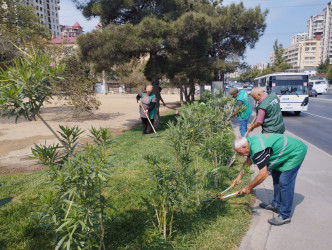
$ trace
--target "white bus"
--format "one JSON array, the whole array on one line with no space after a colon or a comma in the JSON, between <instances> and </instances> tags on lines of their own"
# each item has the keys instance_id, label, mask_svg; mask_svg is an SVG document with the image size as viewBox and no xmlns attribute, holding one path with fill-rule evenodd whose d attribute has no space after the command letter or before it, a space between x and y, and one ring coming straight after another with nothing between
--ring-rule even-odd
<instances>
[{"instance_id":1,"label":"white bus","mask_svg":"<svg viewBox=\"0 0 332 250\"><path fill-rule=\"evenodd\" d=\"M299 73L275 73L263 76L254 79L254 87L261 87L263 91L269 94L272 93L276 94L280 100L280 106L282 111L293 111L297 115L299 115L301 111L307 111L309 102L308 89L309 76L307 74Z\"/></svg>"},{"instance_id":2,"label":"white bus","mask_svg":"<svg viewBox=\"0 0 332 250\"><path fill-rule=\"evenodd\" d=\"M311 88L316 90L318 94L322 94L327 92L327 83L325 79L313 79L309 80L309 85Z\"/></svg>"}]
</instances>

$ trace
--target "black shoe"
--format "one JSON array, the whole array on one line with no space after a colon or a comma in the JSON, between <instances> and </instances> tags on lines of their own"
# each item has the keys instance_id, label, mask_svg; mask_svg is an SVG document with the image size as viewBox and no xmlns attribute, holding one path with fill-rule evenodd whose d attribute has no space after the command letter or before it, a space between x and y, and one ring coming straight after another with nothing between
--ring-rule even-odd
<instances>
[{"instance_id":1,"label":"black shoe","mask_svg":"<svg viewBox=\"0 0 332 250\"><path fill-rule=\"evenodd\" d=\"M272 206L272 204L270 204L260 203L259 206L264 209L274 211L272 212L278 213L278 209Z\"/></svg>"},{"instance_id":2,"label":"black shoe","mask_svg":"<svg viewBox=\"0 0 332 250\"><path fill-rule=\"evenodd\" d=\"M284 219L279 215L276 217L268 220L268 221L271 225L278 226L292 222L291 221L291 219L289 218Z\"/></svg>"}]
</instances>

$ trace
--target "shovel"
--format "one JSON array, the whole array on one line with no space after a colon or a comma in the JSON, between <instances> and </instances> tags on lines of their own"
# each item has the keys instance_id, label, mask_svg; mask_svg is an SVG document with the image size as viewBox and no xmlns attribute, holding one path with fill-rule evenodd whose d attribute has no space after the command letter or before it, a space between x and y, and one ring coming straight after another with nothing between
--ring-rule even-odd
<instances>
[{"instance_id":1,"label":"shovel","mask_svg":"<svg viewBox=\"0 0 332 250\"><path fill-rule=\"evenodd\" d=\"M236 158L237 153L236 151L229 161L226 166L226 167L230 167L234 162ZM257 117L258 116L255 116L250 125L251 126L253 125ZM245 137L246 137L248 133L248 129L244 136Z\"/></svg>"}]
</instances>

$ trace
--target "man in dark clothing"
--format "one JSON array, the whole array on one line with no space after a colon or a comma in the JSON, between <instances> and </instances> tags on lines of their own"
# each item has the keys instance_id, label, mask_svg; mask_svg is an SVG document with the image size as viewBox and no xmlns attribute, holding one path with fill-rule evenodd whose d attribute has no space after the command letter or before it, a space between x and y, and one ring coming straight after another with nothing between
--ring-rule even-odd
<instances>
[{"instance_id":1,"label":"man in dark clothing","mask_svg":"<svg viewBox=\"0 0 332 250\"><path fill-rule=\"evenodd\" d=\"M156 98L154 94L152 93L153 87L152 85L147 85L146 88L145 92L141 93L143 94L139 94L135 97L138 103L140 101L143 107L139 106L139 111L142 122L142 134L146 134L147 133L149 134L153 132L152 127L149 122L148 119L149 118L152 124L153 124L155 115L156 113ZM149 116L148 118L145 114L145 113ZM149 130L146 132L147 128Z\"/></svg>"},{"instance_id":2,"label":"man in dark clothing","mask_svg":"<svg viewBox=\"0 0 332 250\"><path fill-rule=\"evenodd\" d=\"M274 94L269 95L261 90L257 87L252 90L251 96L256 100L258 104L256 108L257 116L256 122L251 126L249 126L248 131L251 132L256 128L260 126L262 127L262 133L276 133L283 134L285 130L285 126L283 120L282 114L278 97Z\"/></svg>"},{"instance_id":3,"label":"man in dark clothing","mask_svg":"<svg viewBox=\"0 0 332 250\"><path fill-rule=\"evenodd\" d=\"M252 163L256 164L259 169L258 175L246 186L241 189L241 194L249 194L252 189L264 181L268 175L268 171L272 172L273 183L274 187L274 197L271 204L267 204L261 203L260 206L265 209L278 213L277 217L267 220L272 225L282 225L291 221L290 218L294 194L296 176L307 152L307 146L302 142L290 136L279 134L262 134L246 138L242 137L235 140L233 146L234 150L239 154L243 156L249 156L245 163L249 167ZM232 181L236 183L242 178L242 172Z\"/></svg>"}]
</instances>

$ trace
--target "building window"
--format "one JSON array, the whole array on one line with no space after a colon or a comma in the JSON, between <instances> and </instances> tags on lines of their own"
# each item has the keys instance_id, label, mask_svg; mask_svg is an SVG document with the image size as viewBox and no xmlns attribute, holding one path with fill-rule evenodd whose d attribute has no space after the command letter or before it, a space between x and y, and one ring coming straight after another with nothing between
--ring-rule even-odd
<instances>
[{"instance_id":1,"label":"building window","mask_svg":"<svg viewBox=\"0 0 332 250\"><path fill-rule=\"evenodd\" d=\"M42 7L40 7L40 11L42 11Z\"/></svg>"}]
</instances>

